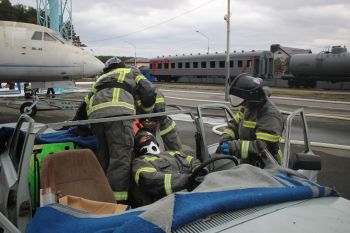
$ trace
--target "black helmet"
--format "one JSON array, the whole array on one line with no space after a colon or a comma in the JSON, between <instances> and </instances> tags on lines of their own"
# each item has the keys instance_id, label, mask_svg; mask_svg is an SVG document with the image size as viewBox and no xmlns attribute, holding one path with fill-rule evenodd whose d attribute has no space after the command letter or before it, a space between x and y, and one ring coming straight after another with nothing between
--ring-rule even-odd
<instances>
[{"instance_id":1,"label":"black helmet","mask_svg":"<svg viewBox=\"0 0 350 233\"><path fill-rule=\"evenodd\" d=\"M113 57L109 59L105 62L105 66L104 66L103 70L105 73L108 72L113 69L120 68L124 68L125 66L124 62L122 60L115 56L116 57Z\"/></svg>"},{"instance_id":2,"label":"black helmet","mask_svg":"<svg viewBox=\"0 0 350 233\"><path fill-rule=\"evenodd\" d=\"M245 73L242 73L235 78L230 85L229 93L230 97L230 102L232 106L236 107L243 104L243 102L259 102L266 99L266 93L268 89L263 88L263 80L260 78L256 78Z\"/></svg>"},{"instance_id":3,"label":"black helmet","mask_svg":"<svg viewBox=\"0 0 350 233\"><path fill-rule=\"evenodd\" d=\"M143 129L140 129L135 136L134 141L134 152L135 156L145 155L148 154L154 154L152 155L158 154L160 153L159 146L156 139L154 135L148 131Z\"/></svg>"}]
</instances>

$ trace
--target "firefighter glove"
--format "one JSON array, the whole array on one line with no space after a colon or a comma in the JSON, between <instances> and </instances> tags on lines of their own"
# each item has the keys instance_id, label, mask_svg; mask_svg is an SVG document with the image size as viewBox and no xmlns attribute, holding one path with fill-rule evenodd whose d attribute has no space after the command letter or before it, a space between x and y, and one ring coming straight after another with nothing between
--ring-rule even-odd
<instances>
[{"instance_id":1,"label":"firefighter glove","mask_svg":"<svg viewBox=\"0 0 350 233\"><path fill-rule=\"evenodd\" d=\"M233 154L231 142L229 141L226 141L222 142L219 146L217 150L217 152L227 155L231 155Z\"/></svg>"}]
</instances>

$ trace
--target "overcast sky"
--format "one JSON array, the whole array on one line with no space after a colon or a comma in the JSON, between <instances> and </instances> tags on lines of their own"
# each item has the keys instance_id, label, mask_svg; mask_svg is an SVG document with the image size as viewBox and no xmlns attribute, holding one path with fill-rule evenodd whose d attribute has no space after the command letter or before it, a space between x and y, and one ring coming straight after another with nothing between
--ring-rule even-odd
<instances>
[{"instance_id":1,"label":"overcast sky","mask_svg":"<svg viewBox=\"0 0 350 233\"><path fill-rule=\"evenodd\" d=\"M133 44L136 48L137 55L150 58L165 55L206 53L208 40L202 35L195 32L198 30L209 38L210 53L215 52L224 52L226 48L226 22L223 17L227 14L227 0L123 0L73 0L73 22L76 32L80 37L82 42L88 45L96 55L107 55L134 56L134 47L126 42ZM271 44L280 44L284 46L309 49L316 53L332 45L345 45L350 49L350 0L231 0L231 34L230 51L253 50L269 50ZM18 3L26 5L36 6L36 0L10 0L13 4Z\"/></svg>"}]
</instances>

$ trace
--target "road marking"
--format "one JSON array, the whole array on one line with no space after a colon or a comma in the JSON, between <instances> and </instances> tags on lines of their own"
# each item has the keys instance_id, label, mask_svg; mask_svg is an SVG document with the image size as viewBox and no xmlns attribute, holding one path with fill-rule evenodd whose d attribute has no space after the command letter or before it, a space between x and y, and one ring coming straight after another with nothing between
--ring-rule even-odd
<instances>
[{"instance_id":1,"label":"road marking","mask_svg":"<svg viewBox=\"0 0 350 233\"><path fill-rule=\"evenodd\" d=\"M336 101L328 100L310 99L303 98L289 97L273 96L270 98L275 99L283 99L288 100L305 101L312 102L329 103L342 104L346 104L350 105L350 102L346 101ZM224 93L212 92L191 91L175 90L163 89L159 89L163 92L171 92L182 93L199 94L214 95L218 95L224 97ZM83 84L88 84L90 85L94 83L95 82L76 82L76 84L85 85ZM220 102L223 103L229 103L227 102ZM199 101L201 100L196 100Z\"/></svg>"},{"instance_id":2,"label":"road marking","mask_svg":"<svg viewBox=\"0 0 350 233\"><path fill-rule=\"evenodd\" d=\"M278 96L274 97L273 96L270 98L275 99L281 99L290 100L305 101L314 102L327 103L344 104L349 104L350 106L350 102L344 101L336 101L326 100L310 99L299 98L291 97L276 97Z\"/></svg>"},{"instance_id":3,"label":"road marking","mask_svg":"<svg viewBox=\"0 0 350 233\"><path fill-rule=\"evenodd\" d=\"M169 96L165 96L166 98L173 99L189 101L205 102L210 103L218 103L229 104L229 102L225 101L206 100L200 99L194 99L177 97ZM327 115L318 114L314 113L309 113L311 114L305 114L306 116L319 118L323 118L339 120L343 120L350 121L350 118L346 117L337 116ZM280 113L289 115L292 112L288 111L282 110L280 111L282 112Z\"/></svg>"},{"instance_id":4,"label":"road marking","mask_svg":"<svg viewBox=\"0 0 350 233\"><path fill-rule=\"evenodd\" d=\"M163 93L163 91L166 92L176 92L187 93L202 94L217 95L223 95L224 93L207 92L193 91L188 91L176 90L160 89Z\"/></svg>"},{"instance_id":5,"label":"road marking","mask_svg":"<svg viewBox=\"0 0 350 233\"><path fill-rule=\"evenodd\" d=\"M228 104L230 103L226 101L219 101L211 100L195 99L186 98L176 97L170 96L166 96L164 97L172 99L185 100L191 101L206 102L219 103L223 103Z\"/></svg>"},{"instance_id":6,"label":"road marking","mask_svg":"<svg viewBox=\"0 0 350 233\"><path fill-rule=\"evenodd\" d=\"M310 99L291 97L287 97L273 96L270 98L274 99L278 99L295 100L300 101L317 102L326 103L345 104L349 104L350 106L350 102L346 101L336 101L326 100ZM208 92L191 91L173 90L163 89L159 89L162 91L167 92L186 93L198 94L217 95L222 95L224 98L224 93Z\"/></svg>"},{"instance_id":7,"label":"road marking","mask_svg":"<svg viewBox=\"0 0 350 233\"><path fill-rule=\"evenodd\" d=\"M82 85L91 85L95 83L96 82L75 82L75 84Z\"/></svg>"}]
</instances>

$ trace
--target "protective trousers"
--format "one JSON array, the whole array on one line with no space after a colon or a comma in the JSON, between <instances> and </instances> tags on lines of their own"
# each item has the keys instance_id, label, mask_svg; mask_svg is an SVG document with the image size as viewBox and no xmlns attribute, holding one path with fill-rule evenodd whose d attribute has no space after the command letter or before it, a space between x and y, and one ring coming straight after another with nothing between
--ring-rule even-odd
<instances>
[{"instance_id":1,"label":"protective trousers","mask_svg":"<svg viewBox=\"0 0 350 233\"><path fill-rule=\"evenodd\" d=\"M130 178L131 162L132 150L134 142L132 123L131 119L130 120L122 121L102 123L92 124L93 131L96 136L98 144L98 150L97 157L102 167L106 174L114 194L116 202L122 202L127 200Z\"/></svg>"}]
</instances>

